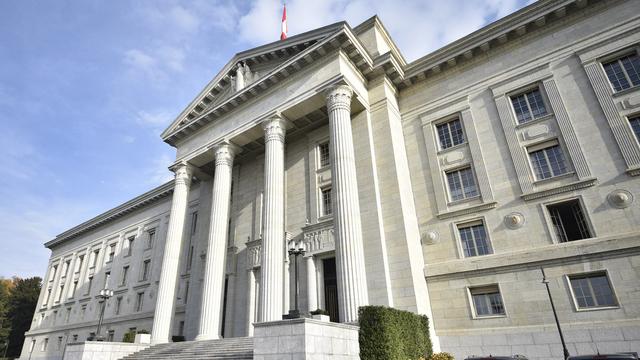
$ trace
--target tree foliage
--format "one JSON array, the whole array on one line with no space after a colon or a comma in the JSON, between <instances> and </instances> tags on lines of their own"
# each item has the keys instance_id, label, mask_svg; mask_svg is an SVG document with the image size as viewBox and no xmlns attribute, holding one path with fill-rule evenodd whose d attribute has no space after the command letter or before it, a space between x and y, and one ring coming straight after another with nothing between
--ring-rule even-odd
<instances>
[{"instance_id":1,"label":"tree foliage","mask_svg":"<svg viewBox=\"0 0 640 360\"><path fill-rule=\"evenodd\" d=\"M35 277L26 279L14 278L11 285L7 285L8 295L6 298L5 317L1 318L2 315L0 311L0 319L2 322L0 333L0 337L6 331L6 339L8 342L7 357L19 357L24 341L24 333L29 330L37 303L41 287L41 277ZM0 286L0 297L4 295L2 291L4 284ZM2 302L0 298L0 307Z\"/></svg>"}]
</instances>

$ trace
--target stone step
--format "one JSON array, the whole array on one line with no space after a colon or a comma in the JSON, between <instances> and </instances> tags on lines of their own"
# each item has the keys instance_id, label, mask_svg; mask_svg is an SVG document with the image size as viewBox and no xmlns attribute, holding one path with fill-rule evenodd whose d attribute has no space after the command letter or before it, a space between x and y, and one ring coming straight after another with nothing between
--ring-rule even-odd
<instances>
[{"instance_id":1,"label":"stone step","mask_svg":"<svg viewBox=\"0 0 640 360\"><path fill-rule=\"evenodd\" d=\"M172 359L186 359L239 360L248 360L253 359L253 338L229 338L227 339L222 339L198 341L192 341L162 344L155 345L123 358L123 360L149 360Z\"/></svg>"}]
</instances>

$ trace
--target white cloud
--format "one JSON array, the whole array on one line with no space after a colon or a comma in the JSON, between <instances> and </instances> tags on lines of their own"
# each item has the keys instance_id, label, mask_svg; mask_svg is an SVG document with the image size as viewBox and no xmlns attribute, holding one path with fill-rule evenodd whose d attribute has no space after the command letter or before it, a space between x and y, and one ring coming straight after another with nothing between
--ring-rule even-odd
<instances>
[{"instance_id":1,"label":"white cloud","mask_svg":"<svg viewBox=\"0 0 640 360\"><path fill-rule=\"evenodd\" d=\"M173 179L173 174L169 169L168 171L168 166L173 163L175 159L171 158L168 154L164 153L150 162L150 165L146 172L147 183L151 186L157 186Z\"/></svg>"},{"instance_id":2,"label":"white cloud","mask_svg":"<svg viewBox=\"0 0 640 360\"><path fill-rule=\"evenodd\" d=\"M163 45L158 47L145 50L137 49L130 49L124 52L123 62L130 66L130 70L141 73L151 80L156 81L165 81L170 78L169 73L172 72L178 73L184 71L184 62L186 58L185 50L177 47Z\"/></svg>"},{"instance_id":3,"label":"white cloud","mask_svg":"<svg viewBox=\"0 0 640 360\"><path fill-rule=\"evenodd\" d=\"M141 111L138 112L136 118L138 122L144 125L148 125L153 127L164 126L168 126L171 121L173 117L168 111L164 110L158 110L153 112Z\"/></svg>"},{"instance_id":4,"label":"white cloud","mask_svg":"<svg viewBox=\"0 0 640 360\"><path fill-rule=\"evenodd\" d=\"M346 20L353 27L375 14L379 16L408 60L413 60L428 53L481 27L488 21L504 16L516 10L522 1L514 0L450 0L444 1L404 0L401 4L394 0L329 0L325 1L303 0L290 0L287 4L287 18L290 36L338 21ZM256 0L252 5L248 13L240 18L238 28L241 39L255 45L271 42L278 39L280 28L281 3L277 0Z\"/></svg>"}]
</instances>

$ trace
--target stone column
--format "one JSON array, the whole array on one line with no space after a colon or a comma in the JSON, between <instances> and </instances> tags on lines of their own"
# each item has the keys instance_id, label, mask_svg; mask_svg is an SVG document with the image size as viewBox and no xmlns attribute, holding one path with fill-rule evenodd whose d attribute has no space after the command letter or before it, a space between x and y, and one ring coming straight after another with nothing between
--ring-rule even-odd
<instances>
[{"instance_id":1,"label":"stone column","mask_svg":"<svg viewBox=\"0 0 640 360\"><path fill-rule=\"evenodd\" d=\"M228 224L233 160L235 152L231 144L223 144L215 147L215 168L213 186L211 215L202 295L202 307L198 334L195 340L217 339L221 337L221 328L225 274L225 259L227 251Z\"/></svg>"},{"instance_id":2,"label":"stone column","mask_svg":"<svg viewBox=\"0 0 640 360\"><path fill-rule=\"evenodd\" d=\"M317 287L316 280L317 276L316 272L315 261L313 255L311 255L306 257L307 286L308 310L311 311L318 309L317 294Z\"/></svg>"},{"instance_id":3,"label":"stone column","mask_svg":"<svg viewBox=\"0 0 640 360\"><path fill-rule=\"evenodd\" d=\"M255 289L256 285L255 280L255 274L253 269L249 269L247 273L248 282L247 301L247 308L246 312L247 320L246 329L247 329L246 333L248 337L253 336L253 324L255 321Z\"/></svg>"},{"instance_id":4,"label":"stone column","mask_svg":"<svg viewBox=\"0 0 640 360\"><path fill-rule=\"evenodd\" d=\"M317 258L315 266L316 267L317 279L316 286L318 298L318 306L320 309L327 310L325 300L325 294L324 289L325 291L324 278L324 270L323 263L322 259Z\"/></svg>"},{"instance_id":5,"label":"stone column","mask_svg":"<svg viewBox=\"0 0 640 360\"><path fill-rule=\"evenodd\" d=\"M152 330L152 343L167 343L170 339L171 324L173 319L176 296L179 260L181 252L181 247L186 213L188 202L188 197L192 175L191 170L187 164L179 164L175 169L175 182L168 227L164 248L163 258L159 283Z\"/></svg>"},{"instance_id":6,"label":"stone column","mask_svg":"<svg viewBox=\"0 0 640 360\"><path fill-rule=\"evenodd\" d=\"M351 97L353 93L350 87L343 85L331 87L326 93L327 106L329 121L330 143L330 153L332 176L332 203L335 232L335 240L338 296L340 321L350 323L357 321L358 307L368 304L361 223L356 169L350 112Z\"/></svg>"},{"instance_id":7,"label":"stone column","mask_svg":"<svg viewBox=\"0 0 640 360\"><path fill-rule=\"evenodd\" d=\"M284 252L285 246L284 217L284 145L285 127L284 120L279 117L274 117L262 123L265 134L265 161L263 221L262 255L261 260L261 288L264 290L260 292L260 322L281 320L283 313Z\"/></svg>"}]
</instances>

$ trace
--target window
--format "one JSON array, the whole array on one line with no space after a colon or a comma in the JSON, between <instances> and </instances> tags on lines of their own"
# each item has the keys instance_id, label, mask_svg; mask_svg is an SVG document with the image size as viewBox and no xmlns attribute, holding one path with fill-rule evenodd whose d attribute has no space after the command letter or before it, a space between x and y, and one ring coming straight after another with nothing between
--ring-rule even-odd
<instances>
[{"instance_id":1,"label":"window","mask_svg":"<svg viewBox=\"0 0 640 360\"><path fill-rule=\"evenodd\" d=\"M141 281L147 281L149 276L150 266L151 259L148 259L143 262L141 277Z\"/></svg>"},{"instance_id":2,"label":"window","mask_svg":"<svg viewBox=\"0 0 640 360\"><path fill-rule=\"evenodd\" d=\"M53 282L56 274L57 273L58 265L54 265L52 268L51 273L49 280L49 282Z\"/></svg>"},{"instance_id":3,"label":"window","mask_svg":"<svg viewBox=\"0 0 640 360\"><path fill-rule=\"evenodd\" d=\"M91 290L93 282L93 276L90 276L88 279L87 289L86 294L90 294L91 292Z\"/></svg>"},{"instance_id":4,"label":"window","mask_svg":"<svg viewBox=\"0 0 640 360\"><path fill-rule=\"evenodd\" d=\"M585 239L592 237L590 230L581 205L578 199L571 200L559 203L547 205L547 208L553 225L554 231L558 241L563 242Z\"/></svg>"},{"instance_id":5,"label":"window","mask_svg":"<svg viewBox=\"0 0 640 360\"><path fill-rule=\"evenodd\" d=\"M85 304L81 306L81 320L84 320L86 313L87 305Z\"/></svg>"},{"instance_id":6,"label":"window","mask_svg":"<svg viewBox=\"0 0 640 360\"><path fill-rule=\"evenodd\" d=\"M127 245L127 254L125 255L129 256L132 254L134 242L135 240L135 236L132 236L128 238L126 243Z\"/></svg>"},{"instance_id":7,"label":"window","mask_svg":"<svg viewBox=\"0 0 640 360\"><path fill-rule=\"evenodd\" d=\"M75 271L75 273L80 273L84 259L84 255L79 255Z\"/></svg>"},{"instance_id":8,"label":"window","mask_svg":"<svg viewBox=\"0 0 640 360\"><path fill-rule=\"evenodd\" d=\"M187 280L185 286L184 299L184 303L186 304L188 300L189 290L190 282L188 281Z\"/></svg>"},{"instance_id":9,"label":"window","mask_svg":"<svg viewBox=\"0 0 640 360\"><path fill-rule=\"evenodd\" d=\"M113 342L114 340L115 335L115 331L113 330L108 330L107 335L107 341L109 342Z\"/></svg>"},{"instance_id":10,"label":"window","mask_svg":"<svg viewBox=\"0 0 640 360\"><path fill-rule=\"evenodd\" d=\"M62 300L63 296L64 288L64 284L61 284L59 287L57 296L56 301L56 303L58 303Z\"/></svg>"},{"instance_id":11,"label":"window","mask_svg":"<svg viewBox=\"0 0 640 360\"><path fill-rule=\"evenodd\" d=\"M318 147L319 167L322 168L330 165L330 151L329 144L330 143L327 142L320 144L319 143Z\"/></svg>"},{"instance_id":12,"label":"window","mask_svg":"<svg viewBox=\"0 0 640 360\"><path fill-rule=\"evenodd\" d=\"M138 294L137 292L136 303L136 308L135 306L136 312L138 312L142 311L143 306L144 292L139 292Z\"/></svg>"},{"instance_id":13,"label":"window","mask_svg":"<svg viewBox=\"0 0 640 360\"><path fill-rule=\"evenodd\" d=\"M69 323L72 309L73 308L69 307L67 309L66 307L65 322L65 323Z\"/></svg>"},{"instance_id":14,"label":"window","mask_svg":"<svg viewBox=\"0 0 640 360\"><path fill-rule=\"evenodd\" d=\"M321 216L328 216L332 214L332 207L331 190L332 190L329 186L328 188L324 188L320 190L321 194Z\"/></svg>"},{"instance_id":15,"label":"window","mask_svg":"<svg viewBox=\"0 0 640 360\"><path fill-rule=\"evenodd\" d=\"M75 295L76 289L77 291L78 281L76 280L74 281L73 282L72 287L69 295L69 299L72 299Z\"/></svg>"},{"instance_id":16,"label":"window","mask_svg":"<svg viewBox=\"0 0 640 360\"><path fill-rule=\"evenodd\" d=\"M594 273L568 276L576 303L578 309L587 309L605 307L614 307L618 305L609 280L605 272Z\"/></svg>"},{"instance_id":17,"label":"window","mask_svg":"<svg viewBox=\"0 0 640 360\"><path fill-rule=\"evenodd\" d=\"M487 236L484 224L481 220L477 222L458 225L458 229L463 251L465 257L470 257L490 254L492 253Z\"/></svg>"},{"instance_id":18,"label":"window","mask_svg":"<svg viewBox=\"0 0 640 360\"><path fill-rule=\"evenodd\" d=\"M51 321L52 325L56 325L58 314L58 310L55 310L52 315L52 317Z\"/></svg>"},{"instance_id":19,"label":"window","mask_svg":"<svg viewBox=\"0 0 640 360\"><path fill-rule=\"evenodd\" d=\"M565 159L562 151L558 143L554 141L555 142L544 144L541 146L532 147L528 149L529 153L529 157L537 180L541 180L546 179L564 174L568 172Z\"/></svg>"},{"instance_id":20,"label":"window","mask_svg":"<svg viewBox=\"0 0 640 360\"><path fill-rule=\"evenodd\" d=\"M640 59L636 53L632 53L623 56L615 60L609 62L603 63L603 67L608 78L615 92L616 92L630 88L634 86L640 85Z\"/></svg>"},{"instance_id":21,"label":"window","mask_svg":"<svg viewBox=\"0 0 640 360\"><path fill-rule=\"evenodd\" d=\"M61 336L60 335L57 339L56 348L57 351L61 350L62 346L63 337Z\"/></svg>"},{"instance_id":22,"label":"window","mask_svg":"<svg viewBox=\"0 0 640 360\"><path fill-rule=\"evenodd\" d=\"M113 261L115 257L116 245L117 244L113 244L109 245L109 252L108 254L106 263L109 263Z\"/></svg>"},{"instance_id":23,"label":"window","mask_svg":"<svg viewBox=\"0 0 640 360\"><path fill-rule=\"evenodd\" d=\"M192 214L191 221L191 230L189 240L189 242L186 265L186 271L189 271L191 269L193 261L194 248L193 243L193 239L197 231L197 226L198 214L199 213L195 212Z\"/></svg>"},{"instance_id":24,"label":"window","mask_svg":"<svg viewBox=\"0 0 640 360\"><path fill-rule=\"evenodd\" d=\"M446 172L447 182L448 182L450 198L453 201L461 200L478 196L478 192L473 173L470 167L462 169Z\"/></svg>"},{"instance_id":25,"label":"window","mask_svg":"<svg viewBox=\"0 0 640 360\"><path fill-rule=\"evenodd\" d=\"M127 279L129 270L129 266L124 266L122 269L122 274L120 286L125 286L127 283Z\"/></svg>"},{"instance_id":26,"label":"window","mask_svg":"<svg viewBox=\"0 0 640 360\"><path fill-rule=\"evenodd\" d=\"M71 262L71 260L66 260L63 266L63 269L62 276L65 277L68 275L69 270Z\"/></svg>"},{"instance_id":27,"label":"window","mask_svg":"<svg viewBox=\"0 0 640 360\"><path fill-rule=\"evenodd\" d=\"M48 346L48 343L49 339L47 338L45 338L42 344L42 348L41 349L42 351L46 351Z\"/></svg>"},{"instance_id":28,"label":"window","mask_svg":"<svg viewBox=\"0 0 640 360\"><path fill-rule=\"evenodd\" d=\"M179 336L183 336L184 334L184 321L180 321L179 323L179 327L178 334Z\"/></svg>"},{"instance_id":29,"label":"window","mask_svg":"<svg viewBox=\"0 0 640 360\"><path fill-rule=\"evenodd\" d=\"M104 280L103 289L108 289L110 277L111 277L111 272L105 272L105 276Z\"/></svg>"},{"instance_id":30,"label":"window","mask_svg":"<svg viewBox=\"0 0 640 360\"><path fill-rule=\"evenodd\" d=\"M515 112L518 124L522 124L547 115L547 112L543 98L539 88L535 88L526 92L510 97L513 108Z\"/></svg>"},{"instance_id":31,"label":"window","mask_svg":"<svg viewBox=\"0 0 640 360\"><path fill-rule=\"evenodd\" d=\"M629 122L632 129L635 135L637 140L640 141L640 116L634 116L636 117L629 118Z\"/></svg>"},{"instance_id":32,"label":"window","mask_svg":"<svg viewBox=\"0 0 640 360\"><path fill-rule=\"evenodd\" d=\"M72 338L75 343L78 339L78 334L73 334L72 337Z\"/></svg>"},{"instance_id":33,"label":"window","mask_svg":"<svg viewBox=\"0 0 640 360\"><path fill-rule=\"evenodd\" d=\"M92 268L96 266L98 261L98 258L100 250L98 249L96 250L94 250L93 255L92 265L91 266Z\"/></svg>"},{"instance_id":34,"label":"window","mask_svg":"<svg viewBox=\"0 0 640 360\"><path fill-rule=\"evenodd\" d=\"M146 247L147 249L151 249L153 246L155 239L156 234L156 230L154 229L150 230L149 229L147 236L147 242Z\"/></svg>"},{"instance_id":35,"label":"window","mask_svg":"<svg viewBox=\"0 0 640 360\"><path fill-rule=\"evenodd\" d=\"M46 295L43 302L42 306L47 306L48 303L51 296L52 289L50 287L47 291Z\"/></svg>"},{"instance_id":36,"label":"window","mask_svg":"<svg viewBox=\"0 0 640 360\"><path fill-rule=\"evenodd\" d=\"M445 149L461 144L465 142L464 132L463 131L461 122L459 118L456 118L450 121L436 125L437 132L441 149Z\"/></svg>"},{"instance_id":37,"label":"window","mask_svg":"<svg viewBox=\"0 0 640 360\"><path fill-rule=\"evenodd\" d=\"M497 285L490 285L488 286L469 288L469 290L473 304L474 310L476 317L496 316L505 315L505 310L499 288Z\"/></svg>"},{"instance_id":38,"label":"window","mask_svg":"<svg viewBox=\"0 0 640 360\"><path fill-rule=\"evenodd\" d=\"M115 315L119 315L121 310L122 300L123 299L121 296L116 298L115 310L114 311Z\"/></svg>"}]
</instances>

